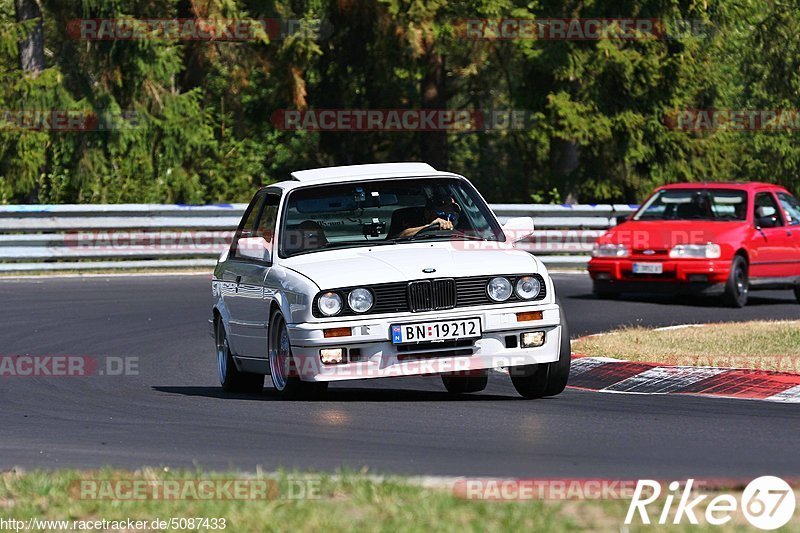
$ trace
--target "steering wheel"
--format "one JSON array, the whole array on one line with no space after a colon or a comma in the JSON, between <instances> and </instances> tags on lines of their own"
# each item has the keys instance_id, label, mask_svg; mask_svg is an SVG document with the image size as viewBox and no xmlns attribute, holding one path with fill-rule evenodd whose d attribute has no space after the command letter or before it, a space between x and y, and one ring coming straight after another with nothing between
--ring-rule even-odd
<instances>
[{"instance_id":1,"label":"steering wheel","mask_svg":"<svg viewBox=\"0 0 800 533\"><path fill-rule=\"evenodd\" d=\"M440 224L438 221L434 221L418 230L415 235L419 235L425 232L433 230L439 230L441 229Z\"/></svg>"}]
</instances>

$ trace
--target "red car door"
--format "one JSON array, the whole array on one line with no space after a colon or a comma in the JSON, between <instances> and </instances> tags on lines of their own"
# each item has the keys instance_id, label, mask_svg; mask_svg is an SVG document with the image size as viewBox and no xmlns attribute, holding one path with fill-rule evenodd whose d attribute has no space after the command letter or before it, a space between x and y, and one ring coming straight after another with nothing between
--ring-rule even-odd
<instances>
[{"instance_id":1,"label":"red car door","mask_svg":"<svg viewBox=\"0 0 800 533\"><path fill-rule=\"evenodd\" d=\"M777 196L783 210L784 219L786 223L789 235L793 241L794 249L794 256L793 254L794 264L793 275L800 276L800 201L785 191L778 191Z\"/></svg>"},{"instance_id":2,"label":"red car door","mask_svg":"<svg viewBox=\"0 0 800 533\"><path fill-rule=\"evenodd\" d=\"M797 268L797 261L793 231L790 227L786 226L782 213L776 198L771 191L757 192L754 199L753 220L756 230L752 234L749 245L750 251L750 278L774 278L791 276Z\"/></svg>"}]
</instances>

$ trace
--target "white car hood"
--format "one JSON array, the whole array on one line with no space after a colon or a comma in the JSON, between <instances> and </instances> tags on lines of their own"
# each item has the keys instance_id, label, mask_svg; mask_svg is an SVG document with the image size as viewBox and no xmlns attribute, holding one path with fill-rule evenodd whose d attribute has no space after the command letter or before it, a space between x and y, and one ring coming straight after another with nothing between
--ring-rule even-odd
<instances>
[{"instance_id":1,"label":"white car hood","mask_svg":"<svg viewBox=\"0 0 800 533\"><path fill-rule=\"evenodd\" d=\"M529 253L518 250L485 249L481 250L456 248L450 243L415 243L315 252L282 260L281 265L296 271L311 279L322 289L328 289L430 278L453 277L463 277L483 275L533 273L541 271L540 263ZM435 272L423 272L423 269L435 269ZM479 243L484 246L491 243Z\"/></svg>"}]
</instances>

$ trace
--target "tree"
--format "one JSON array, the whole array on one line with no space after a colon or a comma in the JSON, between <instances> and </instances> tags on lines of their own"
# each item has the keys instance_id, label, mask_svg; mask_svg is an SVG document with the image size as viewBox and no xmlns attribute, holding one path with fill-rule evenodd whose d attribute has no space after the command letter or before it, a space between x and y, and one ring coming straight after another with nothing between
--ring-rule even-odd
<instances>
[{"instance_id":1,"label":"tree","mask_svg":"<svg viewBox=\"0 0 800 533\"><path fill-rule=\"evenodd\" d=\"M17 22L22 23L32 20L32 24L29 33L20 41L19 50L19 55L20 67L24 73L36 74L40 73L44 68L44 43L42 17L41 10L37 0L15 0L15 9Z\"/></svg>"}]
</instances>

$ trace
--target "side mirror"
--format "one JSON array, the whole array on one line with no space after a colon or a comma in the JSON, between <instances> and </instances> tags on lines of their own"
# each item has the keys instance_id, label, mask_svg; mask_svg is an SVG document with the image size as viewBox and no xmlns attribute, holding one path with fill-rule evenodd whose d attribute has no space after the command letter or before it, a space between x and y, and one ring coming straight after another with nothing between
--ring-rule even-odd
<instances>
[{"instance_id":1,"label":"side mirror","mask_svg":"<svg viewBox=\"0 0 800 533\"><path fill-rule=\"evenodd\" d=\"M630 219L630 215L622 215L615 217L616 223L617 226L622 224L626 222Z\"/></svg>"},{"instance_id":2,"label":"side mirror","mask_svg":"<svg viewBox=\"0 0 800 533\"><path fill-rule=\"evenodd\" d=\"M269 243L262 237L247 237L238 239L236 247L236 255L246 258L267 262L271 261L270 247Z\"/></svg>"},{"instance_id":3,"label":"side mirror","mask_svg":"<svg viewBox=\"0 0 800 533\"><path fill-rule=\"evenodd\" d=\"M532 217L515 217L507 220L505 224L502 227L504 234L513 242L518 242L530 236L534 233L534 222Z\"/></svg>"},{"instance_id":4,"label":"side mirror","mask_svg":"<svg viewBox=\"0 0 800 533\"><path fill-rule=\"evenodd\" d=\"M779 226L779 221L777 216L774 215L770 216L756 217L756 226L759 228L771 228Z\"/></svg>"}]
</instances>

